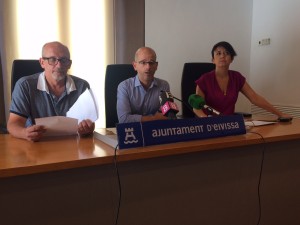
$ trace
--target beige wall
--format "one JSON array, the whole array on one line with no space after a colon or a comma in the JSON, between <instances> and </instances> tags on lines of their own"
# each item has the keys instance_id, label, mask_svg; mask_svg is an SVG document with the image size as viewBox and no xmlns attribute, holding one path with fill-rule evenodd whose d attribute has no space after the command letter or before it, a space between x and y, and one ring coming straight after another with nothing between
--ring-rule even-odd
<instances>
[{"instance_id":1,"label":"beige wall","mask_svg":"<svg viewBox=\"0 0 300 225\"><path fill-rule=\"evenodd\" d=\"M216 0L187 0L183 1L179 0L146 0L146 26L145 34L146 44L154 48L157 52L159 64L156 75L169 81L173 95L180 98L181 94L180 87L182 70L185 62L211 62L211 57L210 52L213 45L220 41L227 41L231 43L237 52L238 55L230 68L240 71L248 80L250 73L250 61L252 18L252 8L253 0L228 0L224 1ZM244 100L241 96L237 105L237 111L250 111L250 106L249 102Z\"/></svg>"}]
</instances>

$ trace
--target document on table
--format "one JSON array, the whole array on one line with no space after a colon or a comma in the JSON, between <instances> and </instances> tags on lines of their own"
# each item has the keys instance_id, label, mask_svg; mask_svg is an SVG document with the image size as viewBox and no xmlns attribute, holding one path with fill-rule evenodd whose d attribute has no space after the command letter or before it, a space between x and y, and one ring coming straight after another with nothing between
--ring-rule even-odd
<instances>
[{"instance_id":1,"label":"document on table","mask_svg":"<svg viewBox=\"0 0 300 225\"><path fill-rule=\"evenodd\" d=\"M46 129L45 136L53 136L70 135L77 134L78 125L81 121L85 119L89 119L94 122L98 119L98 108L93 93L91 89L87 89L84 93L82 93L78 99L70 109L67 113L66 117L62 116L55 116L51 117L39 118L35 119L36 125L43 125Z\"/></svg>"},{"instance_id":2,"label":"document on table","mask_svg":"<svg viewBox=\"0 0 300 225\"><path fill-rule=\"evenodd\" d=\"M253 126L260 126L274 124L278 122L272 121L264 121L254 120L252 121L245 121L245 125L250 127Z\"/></svg>"},{"instance_id":3,"label":"document on table","mask_svg":"<svg viewBox=\"0 0 300 225\"><path fill-rule=\"evenodd\" d=\"M52 116L54 117L49 117L39 118L35 119L36 125L43 125L46 129L44 136L56 136L69 135L73 135L77 134L78 124L78 120L73 118L70 118L62 116Z\"/></svg>"}]
</instances>

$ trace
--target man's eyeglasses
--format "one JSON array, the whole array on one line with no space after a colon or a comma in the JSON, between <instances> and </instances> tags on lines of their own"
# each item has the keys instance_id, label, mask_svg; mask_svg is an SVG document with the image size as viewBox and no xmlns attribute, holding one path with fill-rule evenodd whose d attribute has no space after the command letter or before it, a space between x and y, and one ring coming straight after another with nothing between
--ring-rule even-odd
<instances>
[{"instance_id":1,"label":"man's eyeglasses","mask_svg":"<svg viewBox=\"0 0 300 225\"><path fill-rule=\"evenodd\" d=\"M62 65L69 65L71 62L71 60L67 58L63 58L47 57L43 57L43 59L48 61L48 64L54 66L58 64L59 61Z\"/></svg>"},{"instance_id":2,"label":"man's eyeglasses","mask_svg":"<svg viewBox=\"0 0 300 225\"><path fill-rule=\"evenodd\" d=\"M153 66L157 64L159 62L153 61L147 61L149 62L145 61L139 61L138 63L143 66L147 65L148 64L150 65L148 66Z\"/></svg>"}]
</instances>

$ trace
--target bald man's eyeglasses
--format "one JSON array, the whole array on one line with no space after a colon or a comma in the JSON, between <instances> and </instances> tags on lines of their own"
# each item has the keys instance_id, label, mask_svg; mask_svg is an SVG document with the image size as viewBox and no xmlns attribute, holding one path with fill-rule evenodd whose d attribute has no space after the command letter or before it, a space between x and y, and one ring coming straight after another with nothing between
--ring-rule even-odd
<instances>
[{"instance_id":1,"label":"bald man's eyeglasses","mask_svg":"<svg viewBox=\"0 0 300 225\"><path fill-rule=\"evenodd\" d=\"M70 65L71 61L71 60L67 58L63 58L47 57L43 57L43 59L48 61L48 64L54 66L58 64L59 61L62 65L66 66Z\"/></svg>"},{"instance_id":2,"label":"bald man's eyeglasses","mask_svg":"<svg viewBox=\"0 0 300 225\"><path fill-rule=\"evenodd\" d=\"M149 62L145 61L141 61L137 62L137 63L143 66L147 65L148 64L150 65L148 66L153 66L157 64L159 62L153 61L147 61Z\"/></svg>"}]
</instances>

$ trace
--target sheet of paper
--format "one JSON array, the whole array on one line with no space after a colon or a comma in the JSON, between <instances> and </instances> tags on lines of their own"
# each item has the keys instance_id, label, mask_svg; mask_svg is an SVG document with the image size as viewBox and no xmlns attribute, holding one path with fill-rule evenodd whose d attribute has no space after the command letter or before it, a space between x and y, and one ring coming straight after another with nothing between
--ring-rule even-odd
<instances>
[{"instance_id":1,"label":"sheet of paper","mask_svg":"<svg viewBox=\"0 0 300 225\"><path fill-rule=\"evenodd\" d=\"M94 122L98 119L98 109L94 95L91 89L87 89L84 93L82 93L78 99L74 104L69 110L66 115L67 117L74 118L78 119L78 122L81 122L82 120L89 119Z\"/></svg>"},{"instance_id":2,"label":"sheet of paper","mask_svg":"<svg viewBox=\"0 0 300 225\"><path fill-rule=\"evenodd\" d=\"M252 120L254 121L246 121L245 124L247 126L260 126L272 124L276 123L278 122L264 121Z\"/></svg>"},{"instance_id":3,"label":"sheet of paper","mask_svg":"<svg viewBox=\"0 0 300 225\"><path fill-rule=\"evenodd\" d=\"M69 135L73 135L77 134L78 124L78 120L73 118L70 118L62 116L54 116L52 117L36 118L35 121L37 125L42 125L46 128L46 132L43 136L56 136Z\"/></svg>"}]
</instances>

